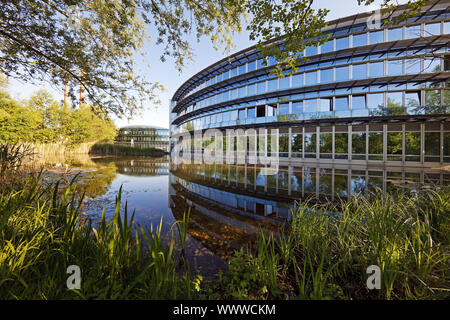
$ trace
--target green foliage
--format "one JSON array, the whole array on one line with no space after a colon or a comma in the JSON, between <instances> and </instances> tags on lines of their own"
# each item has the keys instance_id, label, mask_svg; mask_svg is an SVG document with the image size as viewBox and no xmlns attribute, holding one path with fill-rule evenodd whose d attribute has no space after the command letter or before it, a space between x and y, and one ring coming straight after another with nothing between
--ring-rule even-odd
<instances>
[{"instance_id":1,"label":"green foliage","mask_svg":"<svg viewBox=\"0 0 450 320\"><path fill-rule=\"evenodd\" d=\"M0 141L7 143L31 142L36 143L57 143L64 144L70 147L85 142L93 142L103 140L112 141L116 134L116 128L114 124L98 107L84 105L77 109L67 108L63 106L52 98L50 94L44 90L40 90L33 95L30 99L19 103L13 99L6 93L0 91Z\"/></svg>"}]
</instances>

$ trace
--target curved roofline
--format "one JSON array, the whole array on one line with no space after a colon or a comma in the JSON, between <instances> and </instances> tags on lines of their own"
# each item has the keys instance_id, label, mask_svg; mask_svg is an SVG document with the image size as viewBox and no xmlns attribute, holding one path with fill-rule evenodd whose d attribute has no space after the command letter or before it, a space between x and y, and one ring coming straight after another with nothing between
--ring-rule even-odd
<instances>
[{"instance_id":1,"label":"curved roofline","mask_svg":"<svg viewBox=\"0 0 450 320\"><path fill-rule=\"evenodd\" d=\"M230 61L234 59L238 56L255 50L257 45L253 45L237 52L220 60L215 63L208 66L203 69L195 74L190 78L183 83L177 90L172 97L171 101L177 101L175 97L179 96L184 87L194 80L200 74L218 65L222 64L227 61ZM369 12L363 12L356 14L336 19L326 22L327 26L322 32L336 29L361 22L363 18L365 19L372 14ZM439 4L449 3L450 0L432 0L424 6L429 8L425 12L425 13ZM392 16L396 16L402 13L408 6L408 4L404 4L399 6L396 11L392 13ZM265 45L274 42L281 41L283 37L279 37L265 42L262 44Z\"/></svg>"}]
</instances>

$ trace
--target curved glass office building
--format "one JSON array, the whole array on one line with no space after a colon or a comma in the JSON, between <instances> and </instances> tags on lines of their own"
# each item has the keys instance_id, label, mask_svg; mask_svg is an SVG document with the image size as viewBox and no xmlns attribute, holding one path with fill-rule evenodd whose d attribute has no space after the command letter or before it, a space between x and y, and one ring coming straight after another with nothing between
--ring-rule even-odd
<instances>
[{"instance_id":1,"label":"curved glass office building","mask_svg":"<svg viewBox=\"0 0 450 320\"><path fill-rule=\"evenodd\" d=\"M215 128L223 131L224 137L227 129L266 129L267 141L275 138L278 142L277 151L281 161L300 162L322 159L326 162L378 163L394 165L440 165L450 162L450 1L429 1L418 16L394 26L382 25L377 30L368 25L371 13L358 14L329 22L323 32L330 35L329 41L320 47L307 47L304 53L308 60L299 66L298 73L280 79L269 73L275 63L270 58L266 67L255 47L247 48L208 67L186 81L175 93L171 102L171 137L172 147L184 133ZM215 148L236 148L236 144L228 143L225 139L215 140ZM206 144L204 140L198 149L198 144L192 143L190 148L195 152L201 152ZM393 16L402 12L400 8Z\"/></svg>"},{"instance_id":2,"label":"curved glass office building","mask_svg":"<svg viewBox=\"0 0 450 320\"><path fill-rule=\"evenodd\" d=\"M131 146L142 148L157 148L168 152L169 142L169 129L153 126L144 126L134 125L120 128L117 135L115 139L115 144Z\"/></svg>"}]
</instances>

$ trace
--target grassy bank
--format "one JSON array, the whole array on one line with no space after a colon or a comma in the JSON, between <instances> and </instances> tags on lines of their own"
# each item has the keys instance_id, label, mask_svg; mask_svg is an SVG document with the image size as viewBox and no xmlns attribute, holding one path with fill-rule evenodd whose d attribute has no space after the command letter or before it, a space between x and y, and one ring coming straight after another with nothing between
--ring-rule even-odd
<instances>
[{"instance_id":1,"label":"grassy bank","mask_svg":"<svg viewBox=\"0 0 450 320\"><path fill-rule=\"evenodd\" d=\"M164 150L159 149L155 148L144 148L128 146L124 145L108 144L95 144L90 148L89 154L96 155L103 155L126 156L140 156L161 157L166 154Z\"/></svg>"},{"instance_id":2,"label":"grassy bank","mask_svg":"<svg viewBox=\"0 0 450 320\"><path fill-rule=\"evenodd\" d=\"M116 213L111 221L105 221L104 215L99 225L94 226L83 216L79 204L83 195L77 194L75 185L60 191L57 185L51 189L40 186L38 177L16 186L16 191L3 191L0 196L0 299L224 299L443 299L449 297L449 281L450 193L445 189L412 196L402 195L374 194L369 199L355 198L338 206L321 206L302 203L293 213L292 220L281 237L277 238L261 233L254 251L243 249L235 252L226 272L218 274L215 280L192 276L186 263L181 267L174 251L175 245L183 248L188 225L188 220L177 222L180 239L171 236L168 243L163 242L160 226L145 228L134 223L127 210L120 212L121 193L117 197ZM70 265L79 265L82 272L82 290L66 290L66 268ZM368 290L366 286L367 275L366 270L372 264L381 268L381 290Z\"/></svg>"}]
</instances>

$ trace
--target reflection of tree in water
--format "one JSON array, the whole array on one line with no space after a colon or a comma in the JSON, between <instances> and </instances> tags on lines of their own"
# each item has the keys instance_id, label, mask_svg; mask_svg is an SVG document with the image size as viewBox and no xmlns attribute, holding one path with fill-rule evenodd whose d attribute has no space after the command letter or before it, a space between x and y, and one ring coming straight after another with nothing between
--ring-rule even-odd
<instances>
[{"instance_id":1,"label":"reflection of tree in water","mask_svg":"<svg viewBox=\"0 0 450 320\"><path fill-rule=\"evenodd\" d=\"M82 180L78 184L78 190L85 193L86 197L91 198L96 198L102 196L106 194L109 188L116 177L117 173L117 167L113 164L115 163L111 163L106 166L100 168L94 172L90 172L82 176Z\"/></svg>"}]
</instances>

